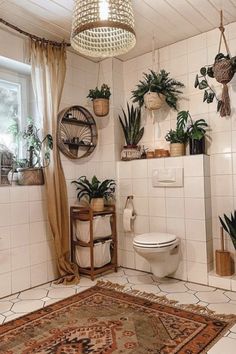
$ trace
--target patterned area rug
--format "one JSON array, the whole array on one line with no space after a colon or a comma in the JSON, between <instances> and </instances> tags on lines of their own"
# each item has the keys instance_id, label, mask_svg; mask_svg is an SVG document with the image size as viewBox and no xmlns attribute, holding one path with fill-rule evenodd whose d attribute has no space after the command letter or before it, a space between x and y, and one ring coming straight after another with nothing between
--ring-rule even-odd
<instances>
[{"instance_id":1,"label":"patterned area rug","mask_svg":"<svg viewBox=\"0 0 236 354\"><path fill-rule=\"evenodd\" d=\"M98 282L97 285L83 292L0 326L0 354L31 354L35 353L46 354L108 354L113 353L126 354L172 354L176 353L189 354L206 353L207 349L215 343L236 320L236 316L216 315L204 308L195 305L181 306L163 297L136 291L126 292L122 286L108 282Z\"/></svg>"}]
</instances>

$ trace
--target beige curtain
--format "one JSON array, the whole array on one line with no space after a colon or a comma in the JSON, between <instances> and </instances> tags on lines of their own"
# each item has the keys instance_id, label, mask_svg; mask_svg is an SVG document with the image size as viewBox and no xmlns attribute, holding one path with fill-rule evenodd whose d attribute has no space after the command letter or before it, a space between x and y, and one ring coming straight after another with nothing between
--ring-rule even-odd
<instances>
[{"instance_id":1,"label":"beige curtain","mask_svg":"<svg viewBox=\"0 0 236 354\"><path fill-rule=\"evenodd\" d=\"M45 134L49 133L52 135L54 146L51 155L51 161L48 167L44 170L47 200L47 205L49 221L54 240L57 257L58 267L59 273L62 279L58 281L66 284L79 283L78 267L70 262L69 222L67 191L65 179L57 146L57 114L59 109L65 77L66 69L66 51L64 46L54 46L38 41L31 40L31 51L32 81L40 116L43 120L43 128Z\"/></svg>"}]
</instances>

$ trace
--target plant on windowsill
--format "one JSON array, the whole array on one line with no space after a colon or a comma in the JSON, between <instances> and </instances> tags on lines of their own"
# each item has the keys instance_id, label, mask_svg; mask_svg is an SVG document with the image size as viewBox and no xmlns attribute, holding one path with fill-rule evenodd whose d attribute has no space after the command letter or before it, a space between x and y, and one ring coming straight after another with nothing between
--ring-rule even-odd
<instances>
[{"instance_id":1,"label":"plant on windowsill","mask_svg":"<svg viewBox=\"0 0 236 354\"><path fill-rule=\"evenodd\" d=\"M180 111L177 115L177 128L181 130L181 129L186 131L187 133L189 144L190 151L190 155L200 154L204 154L205 152L205 143L206 129L208 125L204 119L199 119L195 121L193 121L193 120L189 112L190 111Z\"/></svg>"},{"instance_id":2,"label":"plant on windowsill","mask_svg":"<svg viewBox=\"0 0 236 354\"><path fill-rule=\"evenodd\" d=\"M141 112L140 108L135 108L131 104L131 108L127 102L127 115L123 108L123 119L119 115L119 120L123 131L126 143L121 153L121 160L131 160L140 158L141 156L140 150L138 148L138 142L142 139L144 132L144 127L141 128Z\"/></svg>"},{"instance_id":3,"label":"plant on windowsill","mask_svg":"<svg viewBox=\"0 0 236 354\"><path fill-rule=\"evenodd\" d=\"M77 181L75 180L71 182L77 186L76 188L77 192L78 190L77 197L79 201L84 200L90 203L93 210L99 212L104 210L104 200L107 201L114 199L115 187L115 181L112 179L107 179L101 182L94 175L90 182L85 176L80 176Z\"/></svg>"},{"instance_id":4,"label":"plant on windowsill","mask_svg":"<svg viewBox=\"0 0 236 354\"><path fill-rule=\"evenodd\" d=\"M109 111L109 99L111 95L110 89L107 84L102 84L101 88L100 89L97 87L94 89L90 89L87 98L89 98L92 100L93 104L93 109L96 116L101 117L108 115Z\"/></svg>"},{"instance_id":5,"label":"plant on windowsill","mask_svg":"<svg viewBox=\"0 0 236 354\"><path fill-rule=\"evenodd\" d=\"M179 96L183 92L179 89L184 87L184 84L176 80L169 77L169 73L161 69L159 73L153 72L155 71L149 69L150 73L143 73L143 80L140 80L138 85L136 89L132 91L132 98L134 103L138 102L141 108L144 104L147 109L151 110L155 110L160 109L164 101L166 102L168 106L172 109L177 110L177 103Z\"/></svg>"},{"instance_id":6,"label":"plant on windowsill","mask_svg":"<svg viewBox=\"0 0 236 354\"><path fill-rule=\"evenodd\" d=\"M22 159L15 158L13 164L13 171L17 169L18 175L18 184L23 185L40 185L44 184L43 169L49 165L50 161L50 151L53 147L53 142L51 134L47 134L44 138L40 139L39 134L39 130L33 123L32 118L28 118L28 124L24 131L20 132L16 131L14 124L9 127L9 131L13 133L18 140L26 141L25 142L27 154L27 157Z\"/></svg>"}]
</instances>

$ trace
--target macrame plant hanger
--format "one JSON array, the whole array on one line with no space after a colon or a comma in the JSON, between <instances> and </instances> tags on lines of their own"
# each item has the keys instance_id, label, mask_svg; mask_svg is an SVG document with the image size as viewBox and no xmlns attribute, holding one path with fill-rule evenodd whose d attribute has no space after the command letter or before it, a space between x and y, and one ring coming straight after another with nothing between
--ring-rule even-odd
<instances>
[{"instance_id":1,"label":"macrame plant hanger","mask_svg":"<svg viewBox=\"0 0 236 354\"><path fill-rule=\"evenodd\" d=\"M215 62L213 66L213 70L215 79L220 83L223 84L222 95L221 99L222 103L221 105L220 112L221 117L227 116L231 115L230 100L227 83L228 84L234 76L234 72L231 61L231 56L230 52L225 35L225 29L223 23L223 12L221 9L220 14L220 24L219 29L221 33L220 34L220 38L218 50L218 56L221 52L222 41L224 43L227 54L230 58L223 58L219 57L218 60L216 56Z\"/></svg>"},{"instance_id":2,"label":"macrame plant hanger","mask_svg":"<svg viewBox=\"0 0 236 354\"><path fill-rule=\"evenodd\" d=\"M152 41L152 70L155 71L159 71L159 61L157 65L156 64L156 58L155 45L156 39L154 34L153 32ZM154 110L148 110L149 114L151 111L151 117L153 125L155 122L155 115Z\"/></svg>"}]
</instances>

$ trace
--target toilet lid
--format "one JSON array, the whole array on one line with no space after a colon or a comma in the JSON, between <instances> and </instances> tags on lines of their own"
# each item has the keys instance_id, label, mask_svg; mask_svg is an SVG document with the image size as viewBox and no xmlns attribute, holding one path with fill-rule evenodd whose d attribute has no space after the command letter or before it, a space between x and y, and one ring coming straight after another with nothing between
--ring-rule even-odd
<instances>
[{"instance_id":1,"label":"toilet lid","mask_svg":"<svg viewBox=\"0 0 236 354\"><path fill-rule=\"evenodd\" d=\"M137 245L149 247L162 247L167 246L172 244L177 240L176 235L164 233L149 233L145 234L139 235L134 238L133 243Z\"/></svg>"}]
</instances>

